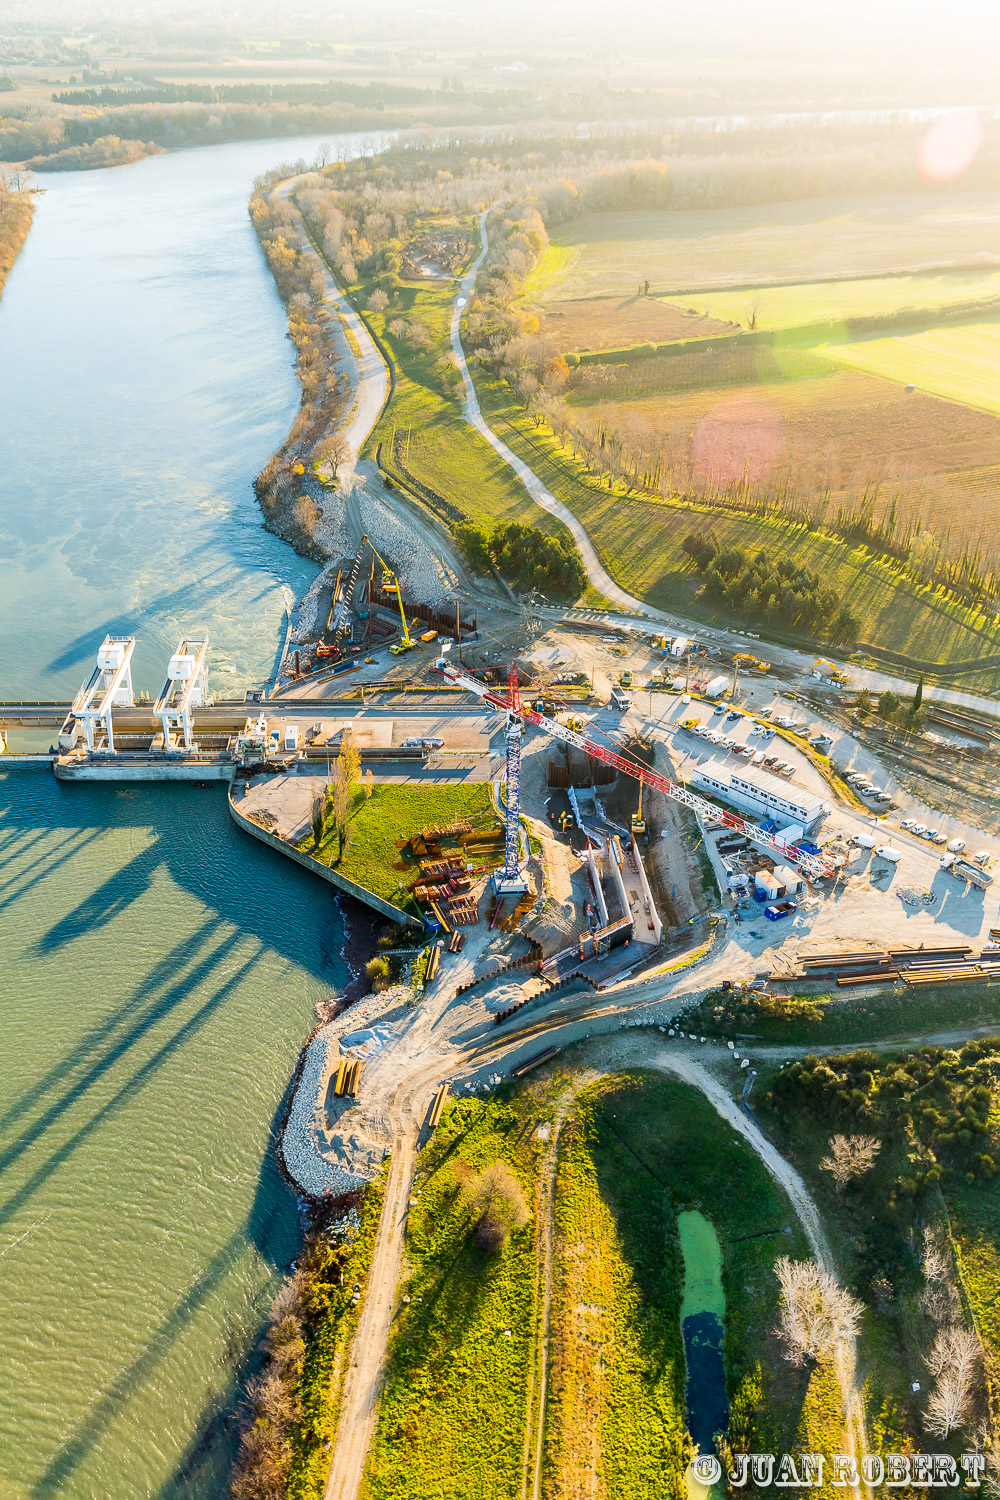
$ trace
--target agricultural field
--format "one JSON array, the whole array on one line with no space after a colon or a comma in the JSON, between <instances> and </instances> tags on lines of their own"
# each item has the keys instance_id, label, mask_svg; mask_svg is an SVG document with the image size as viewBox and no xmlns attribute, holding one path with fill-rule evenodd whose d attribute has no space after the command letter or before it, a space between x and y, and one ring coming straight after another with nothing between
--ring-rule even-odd
<instances>
[{"instance_id":1,"label":"agricultural field","mask_svg":"<svg viewBox=\"0 0 1000 1500\"><path fill-rule=\"evenodd\" d=\"M591 428L623 433L642 456L644 468L658 462L667 487L683 493L695 485L724 486L743 477L775 492L785 491L799 506L832 520L840 503L851 505L866 486L881 485L883 494L901 493L907 515L919 520L950 553L983 543L983 533L1000 525L1000 494L996 488L1000 461L1000 421L994 413L956 405L924 391L907 392L903 384L864 371L877 365L879 351L903 351L912 340L901 337L830 347L831 360L860 364L859 370L823 363L812 355L753 347L700 353L648 362L607 380L587 369L569 397L573 417ZM965 333L958 327L915 337L946 342ZM656 372L665 386L645 393L636 385ZM970 490L977 493L978 508L971 512L966 504ZM1000 413L1000 389L991 391L996 411ZM619 378L631 393L619 398ZM899 352L900 370L912 368ZM1000 323L994 351L1000 359ZM689 385L700 373L703 385Z\"/></svg>"},{"instance_id":2,"label":"agricultural field","mask_svg":"<svg viewBox=\"0 0 1000 1500\"><path fill-rule=\"evenodd\" d=\"M822 321L874 316L910 309L929 312L961 303L1000 296L1000 271L971 269L962 271L908 275L887 274L869 278L806 281L794 284L692 294L691 304L680 305L677 299L664 305L674 308L688 320L694 312L708 321L735 322L747 329L753 317L758 330L790 329Z\"/></svg>"},{"instance_id":3,"label":"agricultural field","mask_svg":"<svg viewBox=\"0 0 1000 1500\"><path fill-rule=\"evenodd\" d=\"M533 303L614 295L630 297L647 278L654 294L692 293L696 290L754 287L835 277L871 277L886 272L999 268L1000 204L993 193L953 193L815 199L729 209L609 212L585 216L553 230L550 245L524 290Z\"/></svg>"},{"instance_id":4,"label":"agricultural field","mask_svg":"<svg viewBox=\"0 0 1000 1500\"><path fill-rule=\"evenodd\" d=\"M497 387L480 387L481 399L494 427L581 519L611 574L622 586L656 606L716 624L730 624L732 617L705 604L698 596L700 581L680 547L689 531L710 531L719 543L788 556L821 574L824 584L837 590L861 620L860 638L894 652L926 661L969 661L1000 650L1000 625L992 612L983 613L947 597L943 589L919 584L888 558L826 532L775 516L763 517L705 503L611 490L573 457L572 448L526 422L523 410ZM985 687L996 686L997 671L991 667L967 681Z\"/></svg>"},{"instance_id":5,"label":"agricultural field","mask_svg":"<svg viewBox=\"0 0 1000 1500\"><path fill-rule=\"evenodd\" d=\"M562 352L569 352L622 347L647 341L660 342L698 338L735 331L716 315L674 306L666 302L634 295L627 297L608 296L550 302L532 309L539 320L539 334L556 342Z\"/></svg>"},{"instance_id":6,"label":"agricultural field","mask_svg":"<svg viewBox=\"0 0 1000 1500\"><path fill-rule=\"evenodd\" d=\"M960 407L974 407L992 413L1000 413L1000 382L996 376L1000 365L1000 321L947 326L913 333L820 346L817 351L831 359L894 382L911 383ZM959 420L962 412L953 405L950 409Z\"/></svg>"}]
</instances>

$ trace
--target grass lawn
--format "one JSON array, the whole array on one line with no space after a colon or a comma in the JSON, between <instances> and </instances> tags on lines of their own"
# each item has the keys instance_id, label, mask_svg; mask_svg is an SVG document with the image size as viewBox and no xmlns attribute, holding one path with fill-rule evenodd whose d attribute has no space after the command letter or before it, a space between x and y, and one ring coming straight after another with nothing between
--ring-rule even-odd
<instances>
[{"instance_id":1,"label":"grass lawn","mask_svg":"<svg viewBox=\"0 0 1000 1500\"><path fill-rule=\"evenodd\" d=\"M767 330L793 328L823 320L874 315L906 309L933 309L976 299L1000 295L1000 270L972 270L929 274L887 276L838 281L808 281L784 286L765 286L758 290L709 292L696 295L690 305L707 320L736 321L746 328L755 308L757 329Z\"/></svg>"},{"instance_id":2,"label":"grass lawn","mask_svg":"<svg viewBox=\"0 0 1000 1500\"><path fill-rule=\"evenodd\" d=\"M703 618L708 623L732 624L733 616L707 606L696 596L700 580L687 564L680 545L689 530L710 530L722 546L732 544L789 556L820 573L825 583L837 589L861 619L861 639L924 661L970 660L1000 649L1000 623L945 596L944 590L920 587L889 560L823 532L773 517L763 518L677 500L612 491L584 470L547 430L535 429L501 387L480 385L480 398L493 427L532 467L545 484L571 508L587 529L607 569L620 585L657 607Z\"/></svg>"},{"instance_id":3,"label":"grass lawn","mask_svg":"<svg viewBox=\"0 0 1000 1500\"><path fill-rule=\"evenodd\" d=\"M562 1131L556 1202L557 1233L551 1378L546 1437L546 1493L559 1498L589 1493L615 1500L683 1494L685 1366L680 1326L682 1270L677 1233L677 1212L697 1206L712 1220L721 1243L726 1310L725 1357L730 1398L742 1412L745 1446L763 1449L793 1438L798 1420L801 1394L785 1368L777 1368L768 1332L776 1306L775 1256L807 1254L792 1210L752 1152L695 1091L667 1077L642 1073L608 1078L584 1091ZM760 1411L746 1411L745 1394L764 1387Z\"/></svg>"},{"instance_id":4,"label":"grass lawn","mask_svg":"<svg viewBox=\"0 0 1000 1500\"><path fill-rule=\"evenodd\" d=\"M609 212L584 216L552 231L552 244L524 289L532 301L633 294L647 277L654 293L761 286L782 282L800 283L826 277L872 277L884 272L966 267L982 254L995 255L1000 212L995 193L939 193L850 196L725 209Z\"/></svg>"},{"instance_id":5,"label":"grass lawn","mask_svg":"<svg viewBox=\"0 0 1000 1500\"><path fill-rule=\"evenodd\" d=\"M355 795L351 823L351 840L341 859L337 860L338 838L329 817L318 851L313 847L311 834L306 837L305 850L375 894L405 910L420 914L406 890L418 870L410 853L396 844L425 828L442 828L457 817L469 819L475 827L493 828L499 826L491 804L489 786L483 783L467 783L458 785L376 785L367 800L360 789Z\"/></svg>"},{"instance_id":6,"label":"grass lawn","mask_svg":"<svg viewBox=\"0 0 1000 1500\"><path fill-rule=\"evenodd\" d=\"M912 383L921 390L992 413L1000 413L1000 384L997 380L997 369L1000 362L1000 321L954 325L916 333L819 346L817 351L839 364L845 364L903 384Z\"/></svg>"},{"instance_id":7,"label":"grass lawn","mask_svg":"<svg viewBox=\"0 0 1000 1500\"><path fill-rule=\"evenodd\" d=\"M403 1289L412 1301L399 1309L390 1346L388 1370L363 1491L364 1500L409 1500L416 1496L447 1500L520 1500L528 1382L536 1314L536 1219L512 1235L496 1255L479 1250L472 1239L472 1218L462 1199L462 1184L496 1159L508 1162L521 1182L528 1205L534 1211L540 1143L535 1134L535 1124L551 1116L551 1074L488 1100L464 1100L447 1107L439 1128L418 1162L417 1202L410 1210L406 1247L409 1274Z\"/></svg>"},{"instance_id":8,"label":"grass lawn","mask_svg":"<svg viewBox=\"0 0 1000 1500\"><path fill-rule=\"evenodd\" d=\"M329 1446L335 1434L346 1368L348 1347L359 1321L360 1307L351 1301L351 1288L358 1282L366 1285L384 1200L384 1182L380 1177L365 1190L357 1236L350 1245L332 1251L321 1246L315 1258L328 1266L325 1280L317 1279L298 1395L303 1415L291 1434L292 1458L287 1487L288 1500L322 1500L330 1464Z\"/></svg>"}]
</instances>

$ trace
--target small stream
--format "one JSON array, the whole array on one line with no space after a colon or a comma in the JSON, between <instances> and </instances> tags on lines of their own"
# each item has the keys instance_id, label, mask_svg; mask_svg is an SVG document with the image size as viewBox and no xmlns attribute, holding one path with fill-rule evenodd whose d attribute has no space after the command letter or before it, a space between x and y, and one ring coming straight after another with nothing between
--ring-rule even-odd
<instances>
[{"instance_id":1,"label":"small stream","mask_svg":"<svg viewBox=\"0 0 1000 1500\"><path fill-rule=\"evenodd\" d=\"M686 1425L699 1453L707 1454L716 1452L715 1437L727 1429L729 1417L723 1355L725 1302L722 1281L722 1256L717 1234L711 1222L695 1209L678 1214L678 1227L684 1266L684 1282L681 1317L687 1372L686 1399Z\"/></svg>"}]
</instances>

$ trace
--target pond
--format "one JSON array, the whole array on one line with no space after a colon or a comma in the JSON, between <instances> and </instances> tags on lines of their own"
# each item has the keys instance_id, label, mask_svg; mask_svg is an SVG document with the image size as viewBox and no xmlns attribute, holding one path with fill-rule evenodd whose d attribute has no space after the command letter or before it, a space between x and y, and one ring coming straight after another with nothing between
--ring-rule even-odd
<instances>
[{"instance_id":1,"label":"pond","mask_svg":"<svg viewBox=\"0 0 1000 1500\"><path fill-rule=\"evenodd\" d=\"M684 1266L684 1281L681 1317L687 1372L686 1401L686 1421L688 1430L700 1454L714 1453L716 1435L725 1432L728 1425L728 1411L723 1354L725 1302L722 1281L722 1258L717 1234L711 1222L696 1209L678 1214L678 1227Z\"/></svg>"}]
</instances>

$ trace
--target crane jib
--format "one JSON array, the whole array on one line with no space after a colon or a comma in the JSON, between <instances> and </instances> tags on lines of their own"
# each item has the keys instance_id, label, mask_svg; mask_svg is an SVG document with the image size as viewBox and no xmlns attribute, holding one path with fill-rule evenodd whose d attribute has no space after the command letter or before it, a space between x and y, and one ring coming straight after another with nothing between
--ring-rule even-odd
<instances>
[{"instance_id":1,"label":"crane jib","mask_svg":"<svg viewBox=\"0 0 1000 1500\"><path fill-rule=\"evenodd\" d=\"M792 861L813 878L821 878L834 874L834 867L825 860L795 846L785 844L757 825L721 808L637 762L628 759L532 709L517 705L513 710L507 698L487 689L476 678L440 665L441 673L501 711L512 712L555 738L575 746L594 759L607 764L688 807L708 822L730 828L785 860Z\"/></svg>"}]
</instances>

